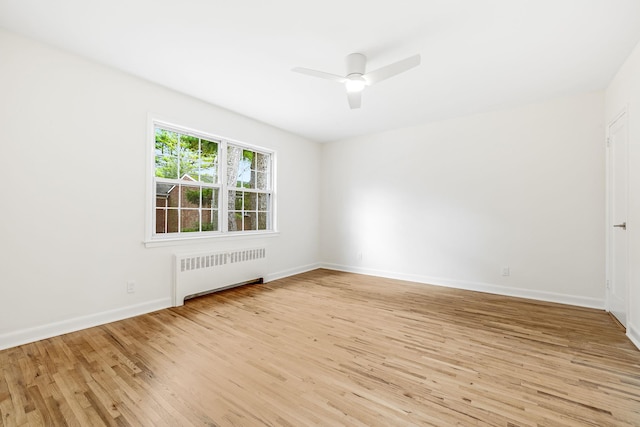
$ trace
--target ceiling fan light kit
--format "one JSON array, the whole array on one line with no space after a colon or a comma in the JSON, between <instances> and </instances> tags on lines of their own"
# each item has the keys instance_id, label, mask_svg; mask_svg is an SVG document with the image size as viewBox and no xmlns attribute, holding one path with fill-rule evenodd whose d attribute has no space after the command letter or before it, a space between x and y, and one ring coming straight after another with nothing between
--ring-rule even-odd
<instances>
[{"instance_id":1,"label":"ceiling fan light kit","mask_svg":"<svg viewBox=\"0 0 640 427\"><path fill-rule=\"evenodd\" d=\"M346 64L347 72L345 77L310 69L297 67L292 69L292 71L344 84L347 92L348 103L351 109L360 108L361 104L361 95L366 86L370 86L420 65L420 55L415 55L405 59L383 67L366 74L366 56L360 53L352 53L346 57Z\"/></svg>"},{"instance_id":2,"label":"ceiling fan light kit","mask_svg":"<svg viewBox=\"0 0 640 427\"><path fill-rule=\"evenodd\" d=\"M347 92L362 92L367 85L367 83L364 78L360 75L349 75L345 81L345 85Z\"/></svg>"}]
</instances>

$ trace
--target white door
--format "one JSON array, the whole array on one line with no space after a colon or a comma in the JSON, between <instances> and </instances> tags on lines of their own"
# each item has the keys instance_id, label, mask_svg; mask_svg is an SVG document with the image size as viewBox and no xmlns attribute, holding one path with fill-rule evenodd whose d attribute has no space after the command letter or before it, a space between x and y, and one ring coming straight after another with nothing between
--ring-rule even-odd
<instances>
[{"instance_id":1,"label":"white door","mask_svg":"<svg viewBox=\"0 0 640 427\"><path fill-rule=\"evenodd\" d=\"M608 310L620 321L623 326L627 327L628 275L628 256L627 209L628 187L628 171L627 150L628 144L627 113L622 113L618 118L609 124L608 133L608 218L608 269L607 296Z\"/></svg>"}]
</instances>

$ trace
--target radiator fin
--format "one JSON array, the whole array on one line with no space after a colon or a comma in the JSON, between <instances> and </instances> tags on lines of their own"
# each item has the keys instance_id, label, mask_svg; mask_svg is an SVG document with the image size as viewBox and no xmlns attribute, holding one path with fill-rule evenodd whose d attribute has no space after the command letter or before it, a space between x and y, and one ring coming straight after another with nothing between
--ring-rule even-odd
<instances>
[{"instance_id":1,"label":"radiator fin","mask_svg":"<svg viewBox=\"0 0 640 427\"><path fill-rule=\"evenodd\" d=\"M229 252L193 256L180 259L180 272L210 268L231 264L262 259L266 258L266 248L261 248L259 249L255 249L241 250Z\"/></svg>"}]
</instances>

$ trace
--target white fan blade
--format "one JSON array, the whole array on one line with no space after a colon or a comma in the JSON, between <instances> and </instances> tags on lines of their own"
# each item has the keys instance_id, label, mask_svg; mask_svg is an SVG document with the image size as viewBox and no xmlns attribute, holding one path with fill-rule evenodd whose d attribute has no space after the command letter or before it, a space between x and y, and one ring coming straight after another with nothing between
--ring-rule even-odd
<instances>
[{"instance_id":1,"label":"white fan blade","mask_svg":"<svg viewBox=\"0 0 640 427\"><path fill-rule=\"evenodd\" d=\"M361 91L359 92L347 92L348 99L349 105L351 109L356 109L361 107L361 103L362 93Z\"/></svg>"},{"instance_id":2,"label":"white fan blade","mask_svg":"<svg viewBox=\"0 0 640 427\"><path fill-rule=\"evenodd\" d=\"M336 75L306 68L297 67L292 69L292 71L308 75L325 79L342 83L346 82L346 78Z\"/></svg>"},{"instance_id":3,"label":"white fan blade","mask_svg":"<svg viewBox=\"0 0 640 427\"><path fill-rule=\"evenodd\" d=\"M420 55L416 55L383 67L365 74L363 77L367 82L369 86L401 73L419 65L421 60Z\"/></svg>"}]
</instances>

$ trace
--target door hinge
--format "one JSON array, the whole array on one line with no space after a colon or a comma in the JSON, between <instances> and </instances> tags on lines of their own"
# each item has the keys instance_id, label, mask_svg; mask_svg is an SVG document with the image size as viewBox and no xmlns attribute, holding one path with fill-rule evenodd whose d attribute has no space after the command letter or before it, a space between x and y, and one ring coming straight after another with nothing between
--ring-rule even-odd
<instances>
[{"instance_id":1,"label":"door hinge","mask_svg":"<svg viewBox=\"0 0 640 427\"><path fill-rule=\"evenodd\" d=\"M610 137L607 137L606 140L606 146L609 147L610 147Z\"/></svg>"},{"instance_id":2,"label":"door hinge","mask_svg":"<svg viewBox=\"0 0 640 427\"><path fill-rule=\"evenodd\" d=\"M610 281L608 280L606 280L606 289L610 289Z\"/></svg>"}]
</instances>

